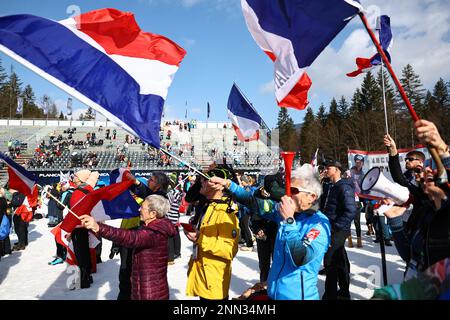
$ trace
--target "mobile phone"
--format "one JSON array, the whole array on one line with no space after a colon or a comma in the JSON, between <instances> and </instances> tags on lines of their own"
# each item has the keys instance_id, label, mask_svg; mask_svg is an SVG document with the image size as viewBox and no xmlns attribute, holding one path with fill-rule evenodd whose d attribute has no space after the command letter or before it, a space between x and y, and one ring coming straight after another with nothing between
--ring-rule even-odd
<instances>
[{"instance_id":1,"label":"mobile phone","mask_svg":"<svg viewBox=\"0 0 450 320\"><path fill-rule=\"evenodd\" d=\"M184 230L185 230L189 232L193 232L195 231L194 227L190 224L186 223L180 223Z\"/></svg>"}]
</instances>

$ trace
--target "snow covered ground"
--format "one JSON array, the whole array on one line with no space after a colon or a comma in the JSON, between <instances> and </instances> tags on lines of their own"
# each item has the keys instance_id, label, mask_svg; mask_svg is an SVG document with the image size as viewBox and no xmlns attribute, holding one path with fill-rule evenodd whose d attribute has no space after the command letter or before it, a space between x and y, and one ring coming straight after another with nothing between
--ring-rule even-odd
<instances>
[{"instance_id":1,"label":"snow covered ground","mask_svg":"<svg viewBox=\"0 0 450 320\"><path fill-rule=\"evenodd\" d=\"M115 300L118 294L118 276L120 261L118 254L110 261L109 256L111 245L111 241L103 240L102 263L97 265L97 273L93 275L94 282L89 289L69 290L67 283L75 272L65 264L51 266L47 264L52 258L55 253L55 247L54 238L47 226L47 219L40 219L30 223L29 230L29 246L23 251L14 252L8 256L2 257L0 264L0 299L5 300L13 299L52 300ZM347 248L348 253L351 264L351 288L352 299L369 299L373 292L373 284L382 285L381 260L378 244L372 242L372 237L365 236L366 229L365 221L361 221L363 232L363 248ZM232 276L230 292L230 297L236 297L259 280L258 260L255 246L253 252L239 251L232 265ZM171 299L175 300L186 299L198 299L185 296L187 266L191 252L191 244L182 232L181 236L182 242L181 258L176 260L174 265L168 266L168 275ZM386 248L388 283L401 283L404 264L398 255L394 246ZM321 296L323 291L325 276L319 276L318 284ZM119 226L119 220L108 223L114 226ZM16 241L16 234L10 236L13 245ZM187 221L189 217L182 216L182 222Z\"/></svg>"}]
</instances>

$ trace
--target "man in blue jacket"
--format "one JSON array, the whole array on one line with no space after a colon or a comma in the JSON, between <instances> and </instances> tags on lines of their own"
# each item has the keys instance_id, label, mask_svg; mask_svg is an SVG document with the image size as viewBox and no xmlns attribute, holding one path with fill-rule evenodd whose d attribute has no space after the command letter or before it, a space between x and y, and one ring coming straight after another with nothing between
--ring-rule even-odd
<instances>
[{"instance_id":1,"label":"man in blue jacket","mask_svg":"<svg viewBox=\"0 0 450 320\"><path fill-rule=\"evenodd\" d=\"M269 273L267 283L267 291L270 298L276 300L319 300L319 295L317 286L318 274L322 260L330 241L330 225L326 216L314 208L322 191L322 187L311 165L307 164L292 172L291 197L283 196L280 203L267 199L260 199L230 180L214 177L210 180L227 188L236 198L238 202L251 208L251 210L263 218L276 222L278 227L273 255L273 261Z\"/></svg>"},{"instance_id":2,"label":"man in blue jacket","mask_svg":"<svg viewBox=\"0 0 450 320\"><path fill-rule=\"evenodd\" d=\"M326 175L330 180L332 184L325 201L324 208L324 212L331 224L331 243L324 259L324 266L326 274L325 291L322 299L327 300L346 299L350 299L350 294L349 290L350 282L350 265L345 248L345 241L347 237L351 235L351 223L355 217L357 208L354 195L354 185L352 179L342 179L341 176L343 171L341 163L337 161L332 161L326 164ZM339 284L339 292L336 286Z\"/></svg>"}]
</instances>

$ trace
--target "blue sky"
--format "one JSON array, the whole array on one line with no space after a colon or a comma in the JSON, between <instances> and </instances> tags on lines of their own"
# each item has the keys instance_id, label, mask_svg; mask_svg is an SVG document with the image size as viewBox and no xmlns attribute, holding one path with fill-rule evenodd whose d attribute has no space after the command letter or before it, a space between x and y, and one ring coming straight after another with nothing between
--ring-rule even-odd
<instances>
[{"instance_id":1,"label":"blue sky","mask_svg":"<svg viewBox=\"0 0 450 320\"><path fill-rule=\"evenodd\" d=\"M69 0L15 0L0 2L0 15L28 13L56 20L63 20L71 15L70 6L78 6L82 12L108 7L133 12L142 30L167 36L185 49L187 53L173 82L166 101L166 116L173 118L184 118L186 100L188 105L188 117L206 121L206 105L209 100L211 107L210 121L227 121L226 106L229 92L233 82L237 83L269 126L275 127L279 108L276 104L272 82L273 64L257 46L247 29L238 0L132 0L124 1L102 0L79 1ZM450 16L446 0L399 0L394 2L386 0L375 0L370 2L362 0L370 16L378 12L391 15L394 37L394 45L392 51L394 70L399 73L406 63L411 63L427 88L431 88L439 78L449 79L450 52L449 35ZM355 88L360 85L362 78L349 79L344 74L354 69L354 57L359 56L370 56L374 50L358 19L354 19L316 60L308 71L313 83L309 96L311 106L316 111L321 103L328 105L331 98L343 95L350 99ZM50 95L64 112L68 95L51 84L0 53L3 65L9 71L11 63L25 85L29 84L33 87L38 98L45 93ZM303 121L305 111L288 110L296 123ZM74 99L74 108L81 111L87 108Z\"/></svg>"}]
</instances>

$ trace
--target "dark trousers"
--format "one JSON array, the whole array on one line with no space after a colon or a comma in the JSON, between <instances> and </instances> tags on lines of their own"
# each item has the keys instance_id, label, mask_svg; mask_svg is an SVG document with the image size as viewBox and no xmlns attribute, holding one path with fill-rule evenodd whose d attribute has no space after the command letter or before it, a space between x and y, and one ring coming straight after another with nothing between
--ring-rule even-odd
<instances>
[{"instance_id":1,"label":"dark trousers","mask_svg":"<svg viewBox=\"0 0 450 320\"><path fill-rule=\"evenodd\" d=\"M56 255L57 257L62 259L65 260L67 255L67 250L64 246L60 244L55 240L56 246Z\"/></svg>"},{"instance_id":2,"label":"dark trousers","mask_svg":"<svg viewBox=\"0 0 450 320\"><path fill-rule=\"evenodd\" d=\"M72 232L72 238L75 256L77 260L78 265L80 269L81 285L82 288L89 287L90 285L90 277L92 264L91 263L91 259L89 245L89 237L88 230L84 228L75 228Z\"/></svg>"},{"instance_id":3,"label":"dark trousers","mask_svg":"<svg viewBox=\"0 0 450 320\"><path fill-rule=\"evenodd\" d=\"M382 240L389 240L390 238L388 227L385 220L385 216L380 216L374 215L374 223L373 223L376 235L376 239L379 240L382 238L384 239ZM380 229L381 226L381 231Z\"/></svg>"},{"instance_id":4,"label":"dark trousers","mask_svg":"<svg viewBox=\"0 0 450 320\"><path fill-rule=\"evenodd\" d=\"M357 237L361 238L361 224L360 220L361 216L361 212L359 208L356 210L356 214L354 219L354 223L356 231L356 233Z\"/></svg>"},{"instance_id":5,"label":"dark trousers","mask_svg":"<svg viewBox=\"0 0 450 320\"><path fill-rule=\"evenodd\" d=\"M273 257L274 246L275 240L275 236L270 236L268 235L266 240L256 239L257 245L257 251L259 264L260 276L260 282L264 282L267 281L269 272L271 265L271 261Z\"/></svg>"},{"instance_id":6,"label":"dark trousers","mask_svg":"<svg viewBox=\"0 0 450 320\"><path fill-rule=\"evenodd\" d=\"M249 225L250 215L246 214L243 214L243 216L240 220L239 222L241 230L241 234L242 238L245 242L245 245L248 247L253 247L253 243L251 229L250 231Z\"/></svg>"},{"instance_id":7,"label":"dark trousers","mask_svg":"<svg viewBox=\"0 0 450 320\"><path fill-rule=\"evenodd\" d=\"M332 231L330 246L324 258L324 265L326 272L325 291L322 300L335 300L339 297L346 298L350 298L350 294L349 290L350 284L350 263L345 248L345 243L346 239L350 234L350 230ZM339 284L339 292L337 287Z\"/></svg>"},{"instance_id":8,"label":"dark trousers","mask_svg":"<svg viewBox=\"0 0 450 320\"><path fill-rule=\"evenodd\" d=\"M121 263L119 273L119 294L116 300L131 300L131 283L132 261L133 249L121 247L120 252Z\"/></svg>"},{"instance_id":9,"label":"dark trousers","mask_svg":"<svg viewBox=\"0 0 450 320\"><path fill-rule=\"evenodd\" d=\"M13 216L14 228L16 235L17 233L18 239L18 245L25 246L29 245L28 244L28 223L22 220L21 216L16 214Z\"/></svg>"},{"instance_id":10,"label":"dark trousers","mask_svg":"<svg viewBox=\"0 0 450 320\"><path fill-rule=\"evenodd\" d=\"M176 256L180 256L181 246L181 240L178 228L177 227L177 231L175 235L176 236L170 237L168 239L169 261L173 261L174 260Z\"/></svg>"}]
</instances>

